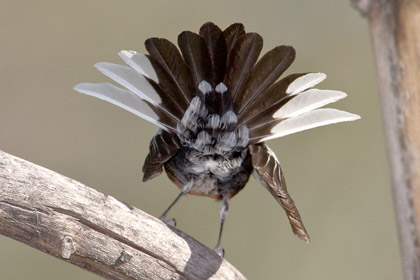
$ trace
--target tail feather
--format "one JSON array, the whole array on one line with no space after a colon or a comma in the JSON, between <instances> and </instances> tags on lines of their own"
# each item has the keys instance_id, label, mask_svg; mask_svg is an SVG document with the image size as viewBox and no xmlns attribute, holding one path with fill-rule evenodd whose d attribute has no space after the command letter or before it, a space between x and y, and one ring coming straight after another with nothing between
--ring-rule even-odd
<instances>
[{"instance_id":1,"label":"tail feather","mask_svg":"<svg viewBox=\"0 0 420 280\"><path fill-rule=\"evenodd\" d=\"M211 81L211 61L209 53L205 42L203 38L197 34L189 31L183 31L178 37L178 45L189 69L190 74L192 78L194 87L197 89L199 85L202 81Z\"/></svg>"},{"instance_id":2,"label":"tail feather","mask_svg":"<svg viewBox=\"0 0 420 280\"><path fill-rule=\"evenodd\" d=\"M326 79L326 75L323 73L306 73L308 74L299 77L292 81L288 86L286 90L286 93L291 95L299 93L312 87L316 85Z\"/></svg>"},{"instance_id":3,"label":"tail feather","mask_svg":"<svg viewBox=\"0 0 420 280\"><path fill-rule=\"evenodd\" d=\"M277 121L298 116L310 111L324 106L330 103L332 103L344 98L347 96L344 92L328 90L311 89L295 95L289 95L276 105L271 107L260 113L258 118L253 118L247 121L246 124L250 129L258 127L268 123L277 122Z\"/></svg>"},{"instance_id":4,"label":"tail feather","mask_svg":"<svg viewBox=\"0 0 420 280\"><path fill-rule=\"evenodd\" d=\"M242 124L246 125L248 128L253 129L259 128L263 126L270 127L269 125L273 123L277 123L282 119L276 118L274 118L274 116L279 109L280 109L293 99L296 96L287 96L284 98L274 106L268 108L259 112L258 113L258 117L251 118L246 121L241 123Z\"/></svg>"},{"instance_id":5,"label":"tail feather","mask_svg":"<svg viewBox=\"0 0 420 280\"><path fill-rule=\"evenodd\" d=\"M348 113L331 109L326 109L316 110L316 109L344 98L348 95L340 91L312 89L310 88L327 77L322 73L307 73L305 74L295 74L282 79L258 97L255 103L246 110L246 117L238 121L249 128L250 138L250 143L256 143L283 136L311 128L341 121L345 121Z\"/></svg>"},{"instance_id":6,"label":"tail feather","mask_svg":"<svg viewBox=\"0 0 420 280\"><path fill-rule=\"evenodd\" d=\"M273 118L280 119L295 117L323 106L337 101L346 97L348 95L341 91L327 90L311 89L299 94L295 95L295 97L288 102L277 110L273 116Z\"/></svg>"},{"instance_id":7,"label":"tail feather","mask_svg":"<svg viewBox=\"0 0 420 280\"><path fill-rule=\"evenodd\" d=\"M225 40L226 44L227 56L227 61L229 61L230 54L232 53L232 50L235 45L237 41L241 36L245 35L245 30L244 26L240 23L234 23L224 30L223 33Z\"/></svg>"},{"instance_id":8,"label":"tail feather","mask_svg":"<svg viewBox=\"0 0 420 280\"><path fill-rule=\"evenodd\" d=\"M117 64L100 62L95 65L99 71L121 85L125 87L143 99L160 108L165 111L176 119L181 120L184 112L177 101L178 100L173 99L171 95L165 94L153 80L149 80L132 68L128 66L122 66Z\"/></svg>"},{"instance_id":9,"label":"tail feather","mask_svg":"<svg viewBox=\"0 0 420 280\"><path fill-rule=\"evenodd\" d=\"M266 124L254 129L250 129L249 134L251 144L257 143L299 132L305 130L317 127L340 122L358 120L360 116L343 111L329 108L324 108L322 109L317 109L298 116L279 121L275 123Z\"/></svg>"},{"instance_id":10,"label":"tail feather","mask_svg":"<svg viewBox=\"0 0 420 280\"><path fill-rule=\"evenodd\" d=\"M132 92L128 90L119 88L109 83L96 84L86 83L75 85L74 89L79 92L88 95L96 97L109 102L134 114L150 122L167 131L176 131L176 121L158 109L148 102L140 98Z\"/></svg>"},{"instance_id":11,"label":"tail feather","mask_svg":"<svg viewBox=\"0 0 420 280\"><path fill-rule=\"evenodd\" d=\"M238 101L238 94L243 86L247 80L252 68L257 60L262 48L263 44L263 39L259 34L255 33L246 33L246 34L237 39L237 40L229 55L229 59L227 63L227 69L225 77L225 83L229 89L233 104L235 104L240 101Z\"/></svg>"},{"instance_id":12,"label":"tail feather","mask_svg":"<svg viewBox=\"0 0 420 280\"><path fill-rule=\"evenodd\" d=\"M273 113L289 100L291 95L292 96L299 93L298 90L301 92L315 85L315 81L319 81L319 77L326 74L318 73L295 73L287 76L283 78L257 97L246 109L239 117L239 122L244 124L249 122L251 120L256 120L262 116L260 115L268 115ZM312 79L308 78L312 77Z\"/></svg>"},{"instance_id":13,"label":"tail feather","mask_svg":"<svg viewBox=\"0 0 420 280\"><path fill-rule=\"evenodd\" d=\"M276 82L280 75L291 65L295 58L295 50L289 46L279 46L272 49L258 60L264 41L258 33L246 33L243 25L239 23L232 24L223 31L213 23L209 22L201 26L198 34L188 31L182 32L178 37L178 48L166 39L152 38L146 40L145 45L150 55L141 54L134 51L122 51L118 53L128 66L123 66L110 63L99 63L95 65L101 72L127 89L121 89L110 84L81 84L74 88L81 92L108 101L141 117L167 131L180 134L183 122L190 122L198 126L205 124L210 127L202 128L213 135L241 130L241 147L315 127L337 122L358 119L356 115L333 109L318 109L326 104L334 102L345 97L344 92L310 89L327 77L322 73L300 73L290 75ZM206 115L201 123L196 123L188 117L194 99L205 107ZM235 121L233 126L220 127L222 116L229 116ZM229 141L234 138L226 136L223 140ZM224 147L236 146L225 142Z\"/></svg>"},{"instance_id":14,"label":"tail feather","mask_svg":"<svg viewBox=\"0 0 420 280\"><path fill-rule=\"evenodd\" d=\"M222 82L225 74L226 65L227 51L226 41L222 30L213 23L209 22L203 25L200 29L199 34L204 40L207 46L211 62L212 76L210 83L215 86Z\"/></svg>"},{"instance_id":15,"label":"tail feather","mask_svg":"<svg viewBox=\"0 0 420 280\"><path fill-rule=\"evenodd\" d=\"M204 97L206 106L207 106L210 113L215 113L221 115L230 108L230 96L221 83L224 78L226 68L227 52L227 47L224 34L221 29L211 22L207 22L200 29L199 34L205 41L211 62L211 78L209 84L213 87L212 91L207 93Z\"/></svg>"},{"instance_id":16,"label":"tail feather","mask_svg":"<svg viewBox=\"0 0 420 280\"><path fill-rule=\"evenodd\" d=\"M174 103L171 107L177 107L182 114L189 106L190 102L183 93L176 81L171 77L172 73L166 72L164 68L159 65L151 56L150 61L154 64L154 68L159 78L159 83L147 78L150 84L155 88L162 100L166 100L170 101Z\"/></svg>"},{"instance_id":17,"label":"tail feather","mask_svg":"<svg viewBox=\"0 0 420 280\"><path fill-rule=\"evenodd\" d=\"M144 76L153 80L159 84L159 80L156 72L149 58L145 55L141 53L137 53L136 51L129 51L123 50L118 53L121 58L126 62L126 64L130 66L138 72Z\"/></svg>"},{"instance_id":18,"label":"tail feather","mask_svg":"<svg viewBox=\"0 0 420 280\"><path fill-rule=\"evenodd\" d=\"M94 65L99 71L108 77L131 91L143 99L144 99L153 104L159 104L162 102L161 98L144 76L140 74L135 70L128 66L124 66L112 63L100 62Z\"/></svg>"},{"instance_id":19,"label":"tail feather","mask_svg":"<svg viewBox=\"0 0 420 280\"><path fill-rule=\"evenodd\" d=\"M161 80L159 82L162 88L168 89L168 94L172 94L180 102L189 105L192 99L195 95L194 90L194 86L186 64L176 46L168 40L160 38L151 38L145 41L145 46L151 57L151 63L154 69L161 69L164 71L159 71L158 75Z\"/></svg>"},{"instance_id":20,"label":"tail feather","mask_svg":"<svg viewBox=\"0 0 420 280\"><path fill-rule=\"evenodd\" d=\"M293 47L289 46L278 46L265 54L258 62L252 70L247 82L242 91L238 93L238 103L236 103L236 110L239 115L246 114L246 108L275 82L286 69L291 65L295 58L295 51Z\"/></svg>"}]
</instances>

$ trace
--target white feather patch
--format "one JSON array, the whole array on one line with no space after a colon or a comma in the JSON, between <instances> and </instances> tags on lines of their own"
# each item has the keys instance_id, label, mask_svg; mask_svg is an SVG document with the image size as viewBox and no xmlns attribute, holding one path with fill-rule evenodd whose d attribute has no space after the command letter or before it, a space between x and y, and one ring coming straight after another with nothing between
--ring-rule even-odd
<instances>
[{"instance_id":1,"label":"white feather patch","mask_svg":"<svg viewBox=\"0 0 420 280\"><path fill-rule=\"evenodd\" d=\"M360 119L360 116L343 111L335 109L325 108L327 109L317 109L296 117L287 119L274 126L271 131L272 135L265 137L258 142L266 141L270 139L276 138L291 134L305 130L334 123L349 121Z\"/></svg>"},{"instance_id":2,"label":"white feather patch","mask_svg":"<svg viewBox=\"0 0 420 280\"><path fill-rule=\"evenodd\" d=\"M150 61L146 55L135 51L129 50L130 51L124 50L123 50L118 53L121 58L130 66L143 75L151 79L157 83L159 83L159 80L155 70L154 69Z\"/></svg>"},{"instance_id":3,"label":"white feather patch","mask_svg":"<svg viewBox=\"0 0 420 280\"><path fill-rule=\"evenodd\" d=\"M228 90L226 86L223 82L221 82L216 86L215 91L222 94L226 92Z\"/></svg>"},{"instance_id":4,"label":"white feather patch","mask_svg":"<svg viewBox=\"0 0 420 280\"><path fill-rule=\"evenodd\" d=\"M202 150L205 146L210 144L212 143L212 139L210 135L205 131L202 131L198 133L195 143L193 145L194 148L198 150Z\"/></svg>"},{"instance_id":5,"label":"white feather patch","mask_svg":"<svg viewBox=\"0 0 420 280\"><path fill-rule=\"evenodd\" d=\"M229 125L236 124L237 122L237 115L231 110L229 110L222 116L221 121L223 125L225 127Z\"/></svg>"},{"instance_id":6,"label":"white feather patch","mask_svg":"<svg viewBox=\"0 0 420 280\"><path fill-rule=\"evenodd\" d=\"M104 62L96 63L95 67L102 73L116 82L120 84L128 89L137 95L141 98L146 100L154 104L160 104L161 100L160 96L147 80L142 75L132 68L128 66L124 66L116 64Z\"/></svg>"},{"instance_id":7,"label":"white feather patch","mask_svg":"<svg viewBox=\"0 0 420 280\"><path fill-rule=\"evenodd\" d=\"M211 114L213 115L210 115L207 121L206 126L207 128L216 129L220 127L221 121L220 116L216 114Z\"/></svg>"},{"instance_id":8,"label":"white feather patch","mask_svg":"<svg viewBox=\"0 0 420 280\"><path fill-rule=\"evenodd\" d=\"M326 79L326 74L322 73L309 73L296 79L290 84L286 90L286 93L291 95L299 93L307 89L312 87Z\"/></svg>"},{"instance_id":9,"label":"white feather patch","mask_svg":"<svg viewBox=\"0 0 420 280\"><path fill-rule=\"evenodd\" d=\"M248 145L249 141L249 132L248 128L244 125L238 126L235 130L237 137L237 146L241 147L245 147Z\"/></svg>"},{"instance_id":10,"label":"white feather patch","mask_svg":"<svg viewBox=\"0 0 420 280\"><path fill-rule=\"evenodd\" d=\"M327 104L335 102L348 96L343 92L339 91L327 90L311 89L297 95L283 106L279 110L274 113L273 118L279 119L284 118L288 118L295 117L310 111L321 107Z\"/></svg>"},{"instance_id":11,"label":"white feather patch","mask_svg":"<svg viewBox=\"0 0 420 280\"><path fill-rule=\"evenodd\" d=\"M218 137L216 147L218 149L220 149L224 151L230 151L236 146L237 142L236 134L233 132L225 132L227 133L220 134Z\"/></svg>"},{"instance_id":12,"label":"white feather patch","mask_svg":"<svg viewBox=\"0 0 420 280\"><path fill-rule=\"evenodd\" d=\"M75 86L73 89L81 93L101 99L111 103L136 115L154 124L163 129L167 130L159 121L159 117L147 104L131 91L119 88L111 84L107 83L96 84L94 83L82 83Z\"/></svg>"},{"instance_id":13,"label":"white feather patch","mask_svg":"<svg viewBox=\"0 0 420 280\"><path fill-rule=\"evenodd\" d=\"M200 91L204 94L206 94L212 91L213 90L212 86L206 81L205 80L201 81L198 87Z\"/></svg>"}]
</instances>

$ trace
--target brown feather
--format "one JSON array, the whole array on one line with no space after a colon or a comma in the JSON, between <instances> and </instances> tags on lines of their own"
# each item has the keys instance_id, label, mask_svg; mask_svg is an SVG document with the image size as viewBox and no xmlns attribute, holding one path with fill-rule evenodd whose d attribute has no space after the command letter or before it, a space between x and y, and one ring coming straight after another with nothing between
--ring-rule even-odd
<instances>
[{"instance_id":1,"label":"brown feather","mask_svg":"<svg viewBox=\"0 0 420 280\"><path fill-rule=\"evenodd\" d=\"M226 42L222 31L219 27L212 23L208 22L203 25L200 29L199 35L204 39L207 46L211 61L212 71L212 83L214 87L219 83L223 81L224 73L225 75L227 53L226 48Z\"/></svg>"},{"instance_id":2,"label":"brown feather","mask_svg":"<svg viewBox=\"0 0 420 280\"><path fill-rule=\"evenodd\" d=\"M225 73L226 67L226 57L227 59L226 42L222 30L214 24L210 22L206 22L200 29L199 35L204 39L207 46L209 53L211 61L212 80L208 82L213 86L213 88L223 81ZM230 107L230 97L228 93L221 94L216 92L212 92L205 95L205 99L206 105L211 113L215 113L222 115L226 108Z\"/></svg>"},{"instance_id":3,"label":"brown feather","mask_svg":"<svg viewBox=\"0 0 420 280\"><path fill-rule=\"evenodd\" d=\"M149 153L146 159L142 169L144 174L143 178L143 182L147 181L154 178L162 173L164 163L174 156L179 149L181 145L177 136L174 134L169 133L162 130L159 130L157 134L153 137L150 143L149 149Z\"/></svg>"},{"instance_id":4,"label":"brown feather","mask_svg":"<svg viewBox=\"0 0 420 280\"><path fill-rule=\"evenodd\" d=\"M176 46L168 40L160 38L151 38L145 41L145 46L147 50L153 58L152 63L155 69L164 71L158 71L157 73L161 87L170 90L171 94L174 95L175 99L182 104L187 107L194 96L194 87L185 62ZM157 63L160 67L156 67Z\"/></svg>"},{"instance_id":5,"label":"brown feather","mask_svg":"<svg viewBox=\"0 0 420 280\"><path fill-rule=\"evenodd\" d=\"M242 36L245 35L245 29L242 23L236 23L231 25L223 31L224 37L226 42L227 56L227 60L229 60L229 57L232 50L235 45L237 40Z\"/></svg>"},{"instance_id":6,"label":"brown feather","mask_svg":"<svg viewBox=\"0 0 420 280\"><path fill-rule=\"evenodd\" d=\"M252 160L252 164L255 172L253 174L267 189L271 193L278 203L282 206L286 213L293 231L298 237L308 243L310 240L309 236L305 228L300 215L294 203L287 190L285 179L279 163L275 157L273 152L263 143L256 145L250 145L249 148Z\"/></svg>"},{"instance_id":7,"label":"brown feather","mask_svg":"<svg viewBox=\"0 0 420 280\"><path fill-rule=\"evenodd\" d=\"M225 83L231 95L233 100L233 104L235 104L237 95L241 88L248 78L250 72L252 68L257 60L262 48L263 44L263 39L259 34L255 33L247 33L242 36L236 41L235 45L230 53L225 77Z\"/></svg>"},{"instance_id":8,"label":"brown feather","mask_svg":"<svg viewBox=\"0 0 420 280\"><path fill-rule=\"evenodd\" d=\"M166 128L168 132L175 133L176 133L177 129L177 125L179 121L179 120L172 115L162 109L162 108L154 106L154 105L147 101L143 101L147 104L148 104L152 111L153 110L159 117L159 122Z\"/></svg>"},{"instance_id":9,"label":"brown feather","mask_svg":"<svg viewBox=\"0 0 420 280\"><path fill-rule=\"evenodd\" d=\"M211 81L211 62L209 53L205 42L203 38L197 34L189 31L183 31L178 37L178 44L185 61L189 69L190 74L192 78L194 88L198 88L198 86L203 80L207 81Z\"/></svg>"},{"instance_id":10,"label":"brown feather","mask_svg":"<svg viewBox=\"0 0 420 280\"><path fill-rule=\"evenodd\" d=\"M270 114L265 112L271 108L275 108L274 111L278 110L281 106L285 104L283 99L289 96L286 92L287 87L296 79L308 73L298 73L296 74L292 74L280 80L264 92L249 105L246 110L246 114L241 114L238 119L238 123L245 124L254 123L251 125L256 127L257 123L262 124L266 121L261 119L262 114L268 116Z\"/></svg>"},{"instance_id":11,"label":"brown feather","mask_svg":"<svg viewBox=\"0 0 420 280\"><path fill-rule=\"evenodd\" d=\"M153 80L149 78L145 77L158 94L161 99L161 103L159 105L160 108L168 113L174 117L179 121L181 120L184 114L186 109L188 108L188 104L179 100L175 94L173 94L173 90L169 87L168 82L157 83ZM164 76L163 71L158 65L154 65L154 69L160 76ZM152 60L154 59L149 59Z\"/></svg>"},{"instance_id":12,"label":"brown feather","mask_svg":"<svg viewBox=\"0 0 420 280\"><path fill-rule=\"evenodd\" d=\"M278 103L275 107L271 107L260 113L258 118L254 118L249 121L246 125L249 129L249 143L252 144L258 143L262 139L271 135L272 135L271 129L285 119L277 119L273 118L273 116L277 110L278 110L288 102L296 96L288 96L285 98L283 98L282 102Z\"/></svg>"},{"instance_id":13,"label":"brown feather","mask_svg":"<svg viewBox=\"0 0 420 280\"><path fill-rule=\"evenodd\" d=\"M256 144L260 142L263 139L273 134L271 131L275 125L279 124L279 123L284 120L280 119L271 119L271 120L264 123L249 130L249 143L252 144Z\"/></svg>"},{"instance_id":14,"label":"brown feather","mask_svg":"<svg viewBox=\"0 0 420 280\"><path fill-rule=\"evenodd\" d=\"M236 111L239 115L247 115L247 111L246 108L276 81L285 70L291 65L295 58L295 51L293 47L289 46L278 46L265 54L258 62L252 70L247 82L242 92L238 92L238 103L235 103Z\"/></svg>"}]
</instances>

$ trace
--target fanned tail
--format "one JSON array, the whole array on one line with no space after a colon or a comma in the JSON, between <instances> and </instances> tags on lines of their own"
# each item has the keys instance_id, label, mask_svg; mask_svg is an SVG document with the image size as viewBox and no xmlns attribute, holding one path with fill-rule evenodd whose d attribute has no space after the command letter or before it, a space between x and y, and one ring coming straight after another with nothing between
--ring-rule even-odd
<instances>
[{"instance_id":1,"label":"fanned tail","mask_svg":"<svg viewBox=\"0 0 420 280\"><path fill-rule=\"evenodd\" d=\"M118 54L128 66L102 62L95 65L100 71L125 89L107 83L99 84L79 84L74 88L79 92L105 100L122 108L156 125L167 132L178 134L185 129L184 124L207 126L202 128L216 140L224 142L222 146L235 148L238 144L226 142L242 139L240 145L242 147L315 127L333 123L358 119L360 116L333 109L319 109L325 105L338 101L346 96L344 92L318 89L312 88L327 77L323 73L303 73L293 74L277 81L295 59L295 50L290 46L277 46L258 59L263 45L263 40L258 33L246 33L242 24L234 23L223 31L213 23L208 22L201 26L198 34L188 31L182 32L178 37L178 48L166 39L152 37L144 42L149 55L138 53L134 51L122 51ZM189 118L191 112L195 112L191 105L196 98L195 104L203 104L205 109L195 123ZM235 124L226 127L226 122Z\"/></svg>"}]
</instances>

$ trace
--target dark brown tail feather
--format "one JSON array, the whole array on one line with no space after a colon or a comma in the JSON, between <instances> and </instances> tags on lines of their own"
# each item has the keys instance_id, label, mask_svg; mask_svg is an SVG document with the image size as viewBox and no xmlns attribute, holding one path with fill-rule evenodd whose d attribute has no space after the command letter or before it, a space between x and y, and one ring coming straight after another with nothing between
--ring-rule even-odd
<instances>
[{"instance_id":1,"label":"dark brown tail feather","mask_svg":"<svg viewBox=\"0 0 420 280\"><path fill-rule=\"evenodd\" d=\"M211 71L211 61L209 53L205 42L203 38L197 34L189 31L183 31L178 37L178 45L180 49L184 59L188 67L194 86L197 90L199 84L204 80L207 81L211 81L212 74Z\"/></svg>"},{"instance_id":2,"label":"dark brown tail feather","mask_svg":"<svg viewBox=\"0 0 420 280\"><path fill-rule=\"evenodd\" d=\"M252 68L257 60L262 48L263 44L263 40L261 36L256 33L246 33L237 40L229 55L229 59L227 63L227 69L225 77L225 82L230 92L234 104L238 103L238 94L241 90L247 80Z\"/></svg>"},{"instance_id":3,"label":"dark brown tail feather","mask_svg":"<svg viewBox=\"0 0 420 280\"><path fill-rule=\"evenodd\" d=\"M162 88L169 90L176 100L185 106L185 103L188 106L191 100L195 95L194 90L194 86L186 64L176 46L168 40L159 38L149 38L145 43L146 48L152 58L152 63L155 69L157 68L157 72L159 80L159 84L162 84ZM157 63L160 67L156 67Z\"/></svg>"},{"instance_id":4,"label":"dark brown tail feather","mask_svg":"<svg viewBox=\"0 0 420 280\"><path fill-rule=\"evenodd\" d=\"M257 122L261 119L260 123L264 123L264 121L261 117L262 114L274 113L273 111L267 112L270 108L275 108L275 111L279 109L284 103L284 98L289 96L286 92L289 85L296 79L308 73L298 73L296 74L292 74L282 79L277 82L264 92L257 97L243 112L238 118L238 122L242 124L247 124L251 122Z\"/></svg>"},{"instance_id":5,"label":"dark brown tail feather","mask_svg":"<svg viewBox=\"0 0 420 280\"><path fill-rule=\"evenodd\" d=\"M293 47L289 46L278 46L266 53L257 63L252 70L247 82L242 91L238 93L238 101L236 104L235 102L236 110L240 117L242 113L246 115L246 108L255 100L259 98L261 94L268 89L293 62L295 58L295 51Z\"/></svg>"}]
</instances>

